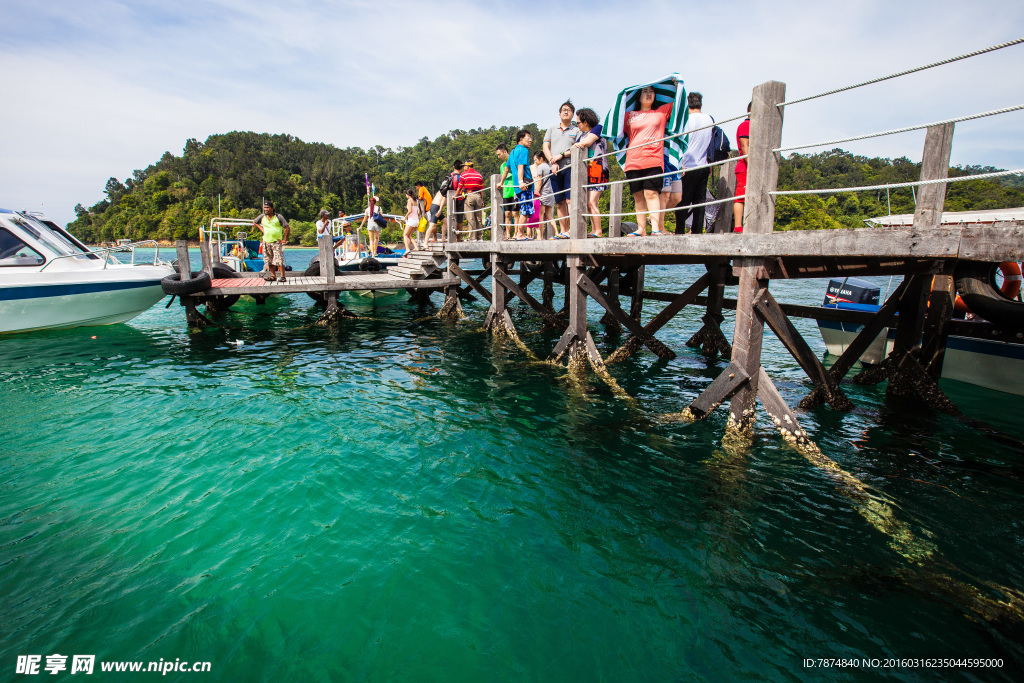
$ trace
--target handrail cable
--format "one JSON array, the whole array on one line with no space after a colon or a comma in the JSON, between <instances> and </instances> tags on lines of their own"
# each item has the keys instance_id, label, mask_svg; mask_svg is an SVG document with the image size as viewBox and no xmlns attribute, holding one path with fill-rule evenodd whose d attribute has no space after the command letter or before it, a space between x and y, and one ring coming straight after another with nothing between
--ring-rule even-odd
<instances>
[{"instance_id":1,"label":"handrail cable","mask_svg":"<svg viewBox=\"0 0 1024 683\"><path fill-rule=\"evenodd\" d=\"M777 108L804 102L814 99L831 95L910 74L987 53L1024 42L1024 38L1020 38L983 49L918 67L844 87L832 90L815 95L777 104Z\"/></svg>"},{"instance_id":2,"label":"handrail cable","mask_svg":"<svg viewBox=\"0 0 1024 683\"><path fill-rule=\"evenodd\" d=\"M633 144L625 149L617 150L600 155L596 155L592 157L588 157L583 160L587 162L622 153L628 150L654 145L669 140L687 135L719 125L747 118L748 112L734 117L715 122L709 125L666 136L659 139L633 146ZM604 131L602 131L602 137L604 137Z\"/></svg>"},{"instance_id":3,"label":"handrail cable","mask_svg":"<svg viewBox=\"0 0 1024 683\"><path fill-rule=\"evenodd\" d=\"M897 188L949 183L987 179L1004 176L1024 174L1024 168L1016 170L970 175L939 179L914 181L910 182L846 188L827 188L804 190L786 190L768 192L772 195L779 196L815 194L826 194L846 192L855 192L877 190L889 188Z\"/></svg>"},{"instance_id":4,"label":"handrail cable","mask_svg":"<svg viewBox=\"0 0 1024 683\"><path fill-rule=\"evenodd\" d=\"M633 216L639 214L655 214L673 212L688 209L700 208L707 206L745 199L745 195L725 198L699 204L685 205L681 205L668 209L660 209L656 211L636 211L625 213L589 214L580 215L585 218L594 217L620 217Z\"/></svg>"},{"instance_id":5,"label":"handrail cable","mask_svg":"<svg viewBox=\"0 0 1024 683\"><path fill-rule=\"evenodd\" d=\"M885 131L844 138L830 141L826 141L773 149L772 152L781 153L805 148L818 147L896 134L927 128L933 126L972 120L1024 109L1024 104L1014 106L982 113L954 118L927 124L923 124Z\"/></svg>"},{"instance_id":6,"label":"handrail cable","mask_svg":"<svg viewBox=\"0 0 1024 683\"><path fill-rule=\"evenodd\" d=\"M749 155L743 155L736 157L730 157L721 161L703 164L686 169L669 171L656 175L646 176L636 179L626 179L610 180L606 182L589 184L583 185L583 188L589 188L598 187L615 184L622 184L639 180L659 178L676 174L685 174L685 172L690 172L728 163L730 161L735 161L747 159Z\"/></svg>"}]
</instances>

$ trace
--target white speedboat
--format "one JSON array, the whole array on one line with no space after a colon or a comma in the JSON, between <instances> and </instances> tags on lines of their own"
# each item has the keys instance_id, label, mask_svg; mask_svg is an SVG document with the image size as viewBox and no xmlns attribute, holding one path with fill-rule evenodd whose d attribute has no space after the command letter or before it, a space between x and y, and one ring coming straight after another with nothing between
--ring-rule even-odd
<instances>
[{"instance_id":1,"label":"white speedboat","mask_svg":"<svg viewBox=\"0 0 1024 683\"><path fill-rule=\"evenodd\" d=\"M158 245L151 241L92 251L61 227L37 214L0 209L0 333L82 326L110 324L130 320L152 306L164 296L159 280L174 272L170 264L160 261ZM135 246L156 247L150 263L135 264ZM120 263L113 252L131 254L131 263Z\"/></svg>"}]
</instances>

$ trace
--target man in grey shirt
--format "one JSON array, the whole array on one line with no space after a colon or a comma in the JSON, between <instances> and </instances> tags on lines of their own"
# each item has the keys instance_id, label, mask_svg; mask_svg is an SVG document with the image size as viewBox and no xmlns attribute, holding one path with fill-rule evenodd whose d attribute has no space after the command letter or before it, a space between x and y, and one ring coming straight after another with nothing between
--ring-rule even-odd
<instances>
[{"instance_id":1,"label":"man in grey shirt","mask_svg":"<svg viewBox=\"0 0 1024 683\"><path fill-rule=\"evenodd\" d=\"M543 150L546 159L551 166L551 189L554 195L562 235L569 236L568 217L570 178L570 150L573 144L579 140L581 133L573 121L576 107L568 100L559 107L559 124L548 129L545 134L543 142Z\"/></svg>"}]
</instances>

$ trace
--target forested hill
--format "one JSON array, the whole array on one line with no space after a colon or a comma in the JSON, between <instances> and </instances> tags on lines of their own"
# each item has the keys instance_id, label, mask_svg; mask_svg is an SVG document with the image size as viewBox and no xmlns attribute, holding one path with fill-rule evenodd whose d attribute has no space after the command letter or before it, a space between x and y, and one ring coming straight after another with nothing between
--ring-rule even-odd
<instances>
[{"instance_id":1,"label":"forested hill","mask_svg":"<svg viewBox=\"0 0 1024 683\"><path fill-rule=\"evenodd\" d=\"M321 208L357 214L365 208L365 174L369 174L386 212L404 214L404 191L420 179L434 192L455 159L472 159L484 177L496 172L500 163L493 152L498 143L514 144L515 126L467 131L454 130L433 140L423 138L413 146L391 150L379 146L368 150L304 142L292 136L237 132L211 136L203 143L189 139L180 157L166 152L158 162L122 181L111 177L105 188L106 197L91 207L76 206L77 219L68 226L75 235L90 243L120 239L196 239L200 227L209 224L221 201L220 215L255 217L265 196L274 201L279 211L293 222L292 242L314 243L312 224ZM921 166L904 159L863 158L838 149L813 155L793 155L782 162L779 189L861 186L918 179ZM862 219L888 213L885 191L879 192L778 198L777 229L813 229L863 226ZM952 184L947 191L947 211L1024 206L1024 190L1017 186L1011 181L974 181ZM910 188L890 192L891 213L907 213L914 209ZM986 167L953 167L951 176L991 171ZM540 150L542 132L531 124L535 149ZM613 163L612 178L623 178L621 170ZM633 207L627 192L626 211ZM607 192L601 204L607 207Z\"/></svg>"}]
</instances>

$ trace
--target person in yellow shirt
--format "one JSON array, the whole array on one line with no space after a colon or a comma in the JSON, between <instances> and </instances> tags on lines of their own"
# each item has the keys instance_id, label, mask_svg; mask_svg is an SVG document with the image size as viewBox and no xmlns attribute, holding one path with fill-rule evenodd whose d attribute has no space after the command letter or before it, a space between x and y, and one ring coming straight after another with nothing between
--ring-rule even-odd
<instances>
[{"instance_id":1,"label":"person in yellow shirt","mask_svg":"<svg viewBox=\"0 0 1024 683\"><path fill-rule=\"evenodd\" d=\"M279 269L280 274L276 281L286 282L283 252L284 246L288 239L290 231L288 222L283 215L275 214L273 202L265 201L263 205L263 216L253 221L253 227L260 230L263 234L264 257L273 281L275 268Z\"/></svg>"}]
</instances>

